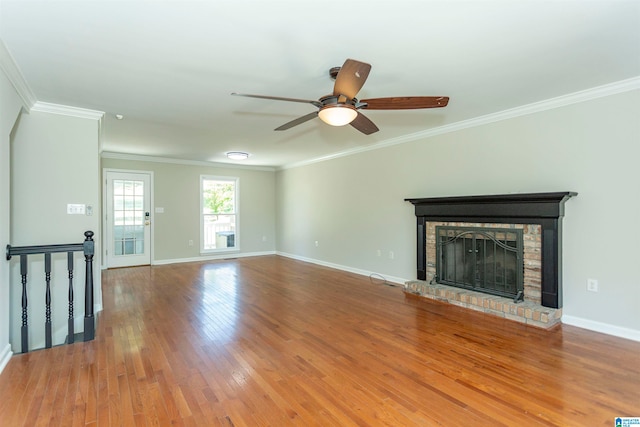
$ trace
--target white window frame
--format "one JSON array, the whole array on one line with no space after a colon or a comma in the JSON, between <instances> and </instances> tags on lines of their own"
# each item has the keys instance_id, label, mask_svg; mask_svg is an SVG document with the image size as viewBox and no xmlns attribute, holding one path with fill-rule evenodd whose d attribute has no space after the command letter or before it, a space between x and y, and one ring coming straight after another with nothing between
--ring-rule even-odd
<instances>
[{"instance_id":1,"label":"white window frame","mask_svg":"<svg viewBox=\"0 0 640 427\"><path fill-rule=\"evenodd\" d=\"M200 175L200 209L199 213L200 219L200 254L210 254L230 252L237 252L240 250L239 237L240 228L239 213L239 199L240 195L239 186L239 177L208 175ZM235 215L234 242L234 246L229 248L224 248L204 249L205 242L204 223L205 216L204 209L203 184L205 180L221 181L225 181L233 183L235 192L234 199L234 214L223 214L226 215Z\"/></svg>"}]
</instances>

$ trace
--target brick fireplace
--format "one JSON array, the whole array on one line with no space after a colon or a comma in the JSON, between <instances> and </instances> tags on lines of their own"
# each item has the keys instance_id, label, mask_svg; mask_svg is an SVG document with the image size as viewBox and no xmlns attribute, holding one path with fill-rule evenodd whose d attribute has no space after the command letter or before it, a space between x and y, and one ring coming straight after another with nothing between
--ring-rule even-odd
<instances>
[{"instance_id":1,"label":"brick fireplace","mask_svg":"<svg viewBox=\"0 0 640 427\"><path fill-rule=\"evenodd\" d=\"M404 291L443 301L541 327L550 328L560 321L562 304L561 222L564 215L564 204L570 197L577 196L575 192L521 194L405 199L414 205L417 222L417 280L407 282ZM460 227L469 227L475 230L506 229L521 230L524 248L521 264L524 291L516 298L509 298L472 286L459 287L446 284L436 274L436 228L441 226Z\"/></svg>"}]
</instances>

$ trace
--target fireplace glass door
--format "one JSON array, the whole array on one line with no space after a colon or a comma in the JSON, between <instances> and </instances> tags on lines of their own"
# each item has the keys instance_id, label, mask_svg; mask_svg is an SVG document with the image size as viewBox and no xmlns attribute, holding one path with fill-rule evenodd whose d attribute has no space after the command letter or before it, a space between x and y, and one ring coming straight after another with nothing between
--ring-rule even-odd
<instances>
[{"instance_id":1,"label":"fireplace glass door","mask_svg":"<svg viewBox=\"0 0 640 427\"><path fill-rule=\"evenodd\" d=\"M515 297L523 288L523 245L522 230L516 229L508 229L469 227L439 226L436 229L436 266L437 282L448 285L465 288L502 296Z\"/></svg>"}]
</instances>

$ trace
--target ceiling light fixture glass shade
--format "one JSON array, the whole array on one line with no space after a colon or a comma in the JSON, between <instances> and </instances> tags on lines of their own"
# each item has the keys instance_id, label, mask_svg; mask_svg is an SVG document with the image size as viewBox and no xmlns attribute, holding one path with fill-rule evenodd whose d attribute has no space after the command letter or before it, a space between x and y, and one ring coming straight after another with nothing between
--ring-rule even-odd
<instances>
[{"instance_id":1,"label":"ceiling light fixture glass shade","mask_svg":"<svg viewBox=\"0 0 640 427\"><path fill-rule=\"evenodd\" d=\"M249 157L249 153L236 151L231 151L233 152L227 152L226 155L229 159L234 160L245 160Z\"/></svg>"},{"instance_id":2,"label":"ceiling light fixture glass shade","mask_svg":"<svg viewBox=\"0 0 640 427\"><path fill-rule=\"evenodd\" d=\"M330 125L335 126L343 126L349 124L357 117L358 113L354 107L350 105L340 104L332 106L332 105L323 107L318 114L321 120Z\"/></svg>"}]
</instances>

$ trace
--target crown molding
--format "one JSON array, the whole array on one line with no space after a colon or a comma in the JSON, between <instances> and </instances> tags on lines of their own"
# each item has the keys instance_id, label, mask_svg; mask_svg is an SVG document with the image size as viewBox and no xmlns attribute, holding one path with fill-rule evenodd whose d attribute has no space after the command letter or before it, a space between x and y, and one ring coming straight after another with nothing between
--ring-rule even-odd
<instances>
[{"instance_id":1,"label":"crown molding","mask_svg":"<svg viewBox=\"0 0 640 427\"><path fill-rule=\"evenodd\" d=\"M281 166L277 170L282 170L300 167L342 157L427 138L460 130L532 114L608 96L640 89L640 76L557 97L542 101L467 120L462 121L391 139L375 144L334 153L329 155Z\"/></svg>"},{"instance_id":2,"label":"crown molding","mask_svg":"<svg viewBox=\"0 0 640 427\"><path fill-rule=\"evenodd\" d=\"M101 158L137 161L160 163L176 164L194 166L199 166L223 168L236 169L255 170L273 172L276 170L274 167L243 165L232 164L216 162L178 159L153 156L139 155L111 152L101 152Z\"/></svg>"},{"instance_id":3,"label":"crown molding","mask_svg":"<svg viewBox=\"0 0 640 427\"><path fill-rule=\"evenodd\" d=\"M101 111L87 109L63 105L43 102L37 101L30 110L31 111L43 112L74 117L87 119L100 120L102 119L105 113Z\"/></svg>"},{"instance_id":4,"label":"crown molding","mask_svg":"<svg viewBox=\"0 0 640 427\"><path fill-rule=\"evenodd\" d=\"M23 75L16 62L2 39L0 39L0 67L14 87L22 101L24 108L29 112L33 111L44 112L75 117L88 119L101 120L106 113L99 111L43 102L38 101Z\"/></svg>"},{"instance_id":5,"label":"crown molding","mask_svg":"<svg viewBox=\"0 0 640 427\"><path fill-rule=\"evenodd\" d=\"M36 97L27 82L13 57L7 48L4 42L0 38L0 67L16 90L17 93L22 100L23 106L26 110L30 110L37 101Z\"/></svg>"}]
</instances>

